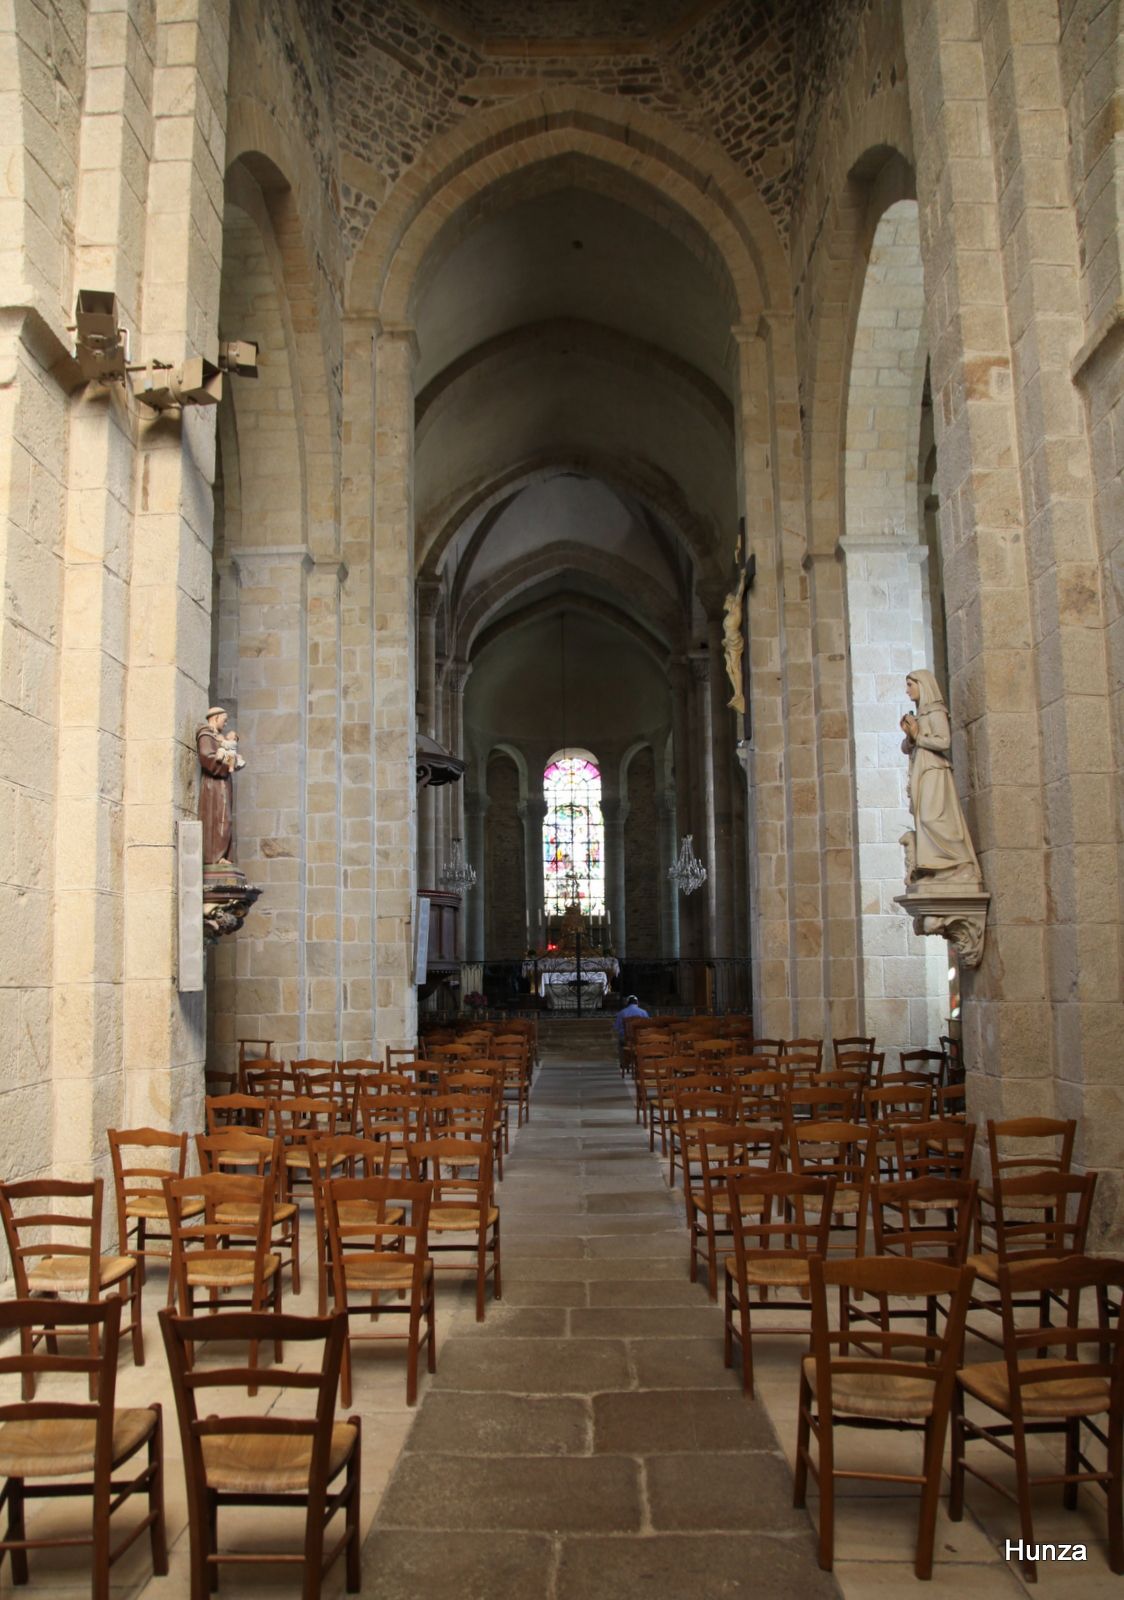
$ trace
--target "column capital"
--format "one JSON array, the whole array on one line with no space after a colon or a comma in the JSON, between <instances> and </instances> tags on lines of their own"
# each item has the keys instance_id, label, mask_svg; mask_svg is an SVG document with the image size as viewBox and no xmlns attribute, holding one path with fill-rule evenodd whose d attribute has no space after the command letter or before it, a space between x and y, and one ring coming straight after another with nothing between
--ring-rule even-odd
<instances>
[{"instance_id":1,"label":"column capital","mask_svg":"<svg viewBox=\"0 0 1124 1600\"><path fill-rule=\"evenodd\" d=\"M517 813L523 821L537 822L541 827L547 811L547 804L544 798L538 797L529 797L518 802Z\"/></svg>"},{"instance_id":2,"label":"column capital","mask_svg":"<svg viewBox=\"0 0 1124 1600\"><path fill-rule=\"evenodd\" d=\"M607 827L614 827L623 825L630 813L630 804L627 800L603 798L601 804L602 816Z\"/></svg>"},{"instance_id":3,"label":"column capital","mask_svg":"<svg viewBox=\"0 0 1124 1600\"><path fill-rule=\"evenodd\" d=\"M386 345L392 348L399 346L408 353L411 363L415 365L421 353L414 323L406 322L379 321L375 325L375 337L379 345Z\"/></svg>"},{"instance_id":4,"label":"column capital","mask_svg":"<svg viewBox=\"0 0 1124 1600\"><path fill-rule=\"evenodd\" d=\"M473 669L473 664L458 658L447 661L445 669L445 686L454 694L462 694Z\"/></svg>"},{"instance_id":5,"label":"column capital","mask_svg":"<svg viewBox=\"0 0 1124 1600\"><path fill-rule=\"evenodd\" d=\"M704 686L709 683L710 669L710 659L708 653L698 652L693 652L688 658L692 679L696 686Z\"/></svg>"},{"instance_id":6,"label":"column capital","mask_svg":"<svg viewBox=\"0 0 1124 1600\"><path fill-rule=\"evenodd\" d=\"M441 581L432 579L418 579L416 586L418 607L420 615L424 617L432 617L436 616L444 590Z\"/></svg>"},{"instance_id":7,"label":"column capital","mask_svg":"<svg viewBox=\"0 0 1124 1600\"><path fill-rule=\"evenodd\" d=\"M474 791L464 791L464 813L466 820L482 818L486 816L491 804L491 796Z\"/></svg>"}]
</instances>

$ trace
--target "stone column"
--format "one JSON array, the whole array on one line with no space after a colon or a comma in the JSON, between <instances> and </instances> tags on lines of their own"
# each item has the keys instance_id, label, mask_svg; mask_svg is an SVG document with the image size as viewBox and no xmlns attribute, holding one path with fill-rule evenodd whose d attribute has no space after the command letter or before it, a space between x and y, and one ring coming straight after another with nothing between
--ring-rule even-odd
<instances>
[{"instance_id":1,"label":"stone column","mask_svg":"<svg viewBox=\"0 0 1124 1600\"><path fill-rule=\"evenodd\" d=\"M670 668L673 733L675 790L675 817L670 864L677 858L682 835L694 833L697 850L702 842L703 826L696 820L694 779L697 751L691 732L693 683L688 659L684 657L673 661ZM690 903L695 897L682 897L672 884L677 904L678 938L678 954L684 957L701 954L702 929L700 916Z\"/></svg>"},{"instance_id":2,"label":"stone column","mask_svg":"<svg viewBox=\"0 0 1124 1600\"><path fill-rule=\"evenodd\" d=\"M628 802L617 799L602 799L605 840L606 903L610 914L613 943L618 957L624 957L627 949L627 934L625 908L625 826L630 810Z\"/></svg>"},{"instance_id":3,"label":"stone column","mask_svg":"<svg viewBox=\"0 0 1124 1600\"><path fill-rule=\"evenodd\" d=\"M465 688L472 670L471 665L460 659L450 660L446 668L444 685L447 737L446 744L451 753L465 759L464 744L463 701ZM459 783L447 786L446 834L443 859L448 859L453 838L465 836L465 797L464 786L468 773Z\"/></svg>"},{"instance_id":4,"label":"stone column","mask_svg":"<svg viewBox=\"0 0 1124 1600\"><path fill-rule=\"evenodd\" d=\"M380 1045L412 1047L416 1037L416 1000L412 950L416 887L416 684L413 617L415 596L413 478L414 370L418 348L412 326L380 326L375 339L375 375L373 637L374 700L373 715L375 909L375 1041Z\"/></svg>"},{"instance_id":5,"label":"stone column","mask_svg":"<svg viewBox=\"0 0 1124 1600\"><path fill-rule=\"evenodd\" d=\"M442 594L441 584L431 581L419 581L417 586L418 646L418 679L417 710L420 731L431 737L437 737L436 708L436 670L435 647L437 614ZM427 787L418 792L418 879L420 888L436 888L437 874L436 851L437 791Z\"/></svg>"},{"instance_id":6,"label":"stone column","mask_svg":"<svg viewBox=\"0 0 1124 1600\"><path fill-rule=\"evenodd\" d=\"M677 804L675 790L669 789L658 796L659 806L660 916L661 938L660 953L666 959L676 959L680 953L680 925L679 910L680 898L675 884L668 874L670 867L674 864L678 849L676 826Z\"/></svg>"},{"instance_id":7,"label":"stone column","mask_svg":"<svg viewBox=\"0 0 1124 1600\"><path fill-rule=\"evenodd\" d=\"M698 920L701 932L700 948L696 953L708 956L719 954L716 919L717 905L717 881L715 803L711 758L713 743L711 716L711 662L706 654L696 653L691 656L690 663L694 690L692 708L692 768L693 812L701 824L701 837L697 832L694 839L696 855L706 864L708 876L704 888L688 898L699 902Z\"/></svg>"},{"instance_id":8,"label":"stone column","mask_svg":"<svg viewBox=\"0 0 1124 1600\"><path fill-rule=\"evenodd\" d=\"M485 961L485 917L486 889L484 865L485 853L485 820L490 803L488 795L471 792L463 796L466 835L464 842L464 858L475 868L477 876L476 883L466 894L463 900L462 916L465 920L465 959L474 962Z\"/></svg>"},{"instance_id":9,"label":"stone column","mask_svg":"<svg viewBox=\"0 0 1124 1600\"><path fill-rule=\"evenodd\" d=\"M349 571L336 554L314 557L307 578L305 721L306 760L303 825L305 874L306 1012L305 1046L309 1055L331 1059L365 1042L363 1036L344 1035L345 963L356 942L356 923L343 906L347 869L342 858L346 808L352 804L345 777L353 758L364 760L369 743L357 725L341 723L341 610Z\"/></svg>"},{"instance_id":10,"label":"stone column","mask_svg":"<svg viewBox=\"0 0 1124 1600\"><path fill-rule=\"evenodd\" d=\"M524 832L525 896L528 930L528 944L539 948L545 946L543 828L546 812L546 803L539 789L539 794L520 802L519 810Z\"/></svg>"},{"instance_id":11,"label":"stone column","mask_svg":"<svg viewBox=\"0 0 1124 1600\"><path fill-rule=\"evenodd\" d=\"M709 752L714 822L714 855L710 873L714 880L715 955L730 958L736 953L733 927L735 880L733 826L732 764L735 715L726 704L731 691L724 664L723 631L721 616L708 615L707 631L709 660L710 716ZM713 596L717 602L720 607L721 596Z\"/></svg>"}]
</instances>

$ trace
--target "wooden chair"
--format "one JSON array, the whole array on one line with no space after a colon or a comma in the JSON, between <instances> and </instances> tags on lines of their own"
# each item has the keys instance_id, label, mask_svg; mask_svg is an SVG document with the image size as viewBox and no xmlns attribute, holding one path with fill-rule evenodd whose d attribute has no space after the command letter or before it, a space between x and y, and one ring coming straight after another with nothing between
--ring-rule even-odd
<instances>
[{"instance_id":1,"label":"wooden chair","mask_svg":"<svg viewBox=\"0 0 1124 1600\"><path fill-rule=\"evenodd\" d=\"M1000 1267L1036 1263L1084 1253L1098 1173L1079 1174L1044 1171L1002 1179L991 1196L995 1249L979 1251L968 1258L979 1283L998 1292ZM978 1293L973 1296L970 1309L1003 1315L1003 1303L997 1293L988 1298ZM973 1322L972 1331L987 1343L1001 1343ZM1049 1322L1049 1300L1043 1297L1038 1310L1043 1325Z\"/></svg>"},{"instance_id":2,"label":"wooden chair","mask_svg":"<svg viewBox=\"0 0 1124 1600\"><path fill-rule=\"evenodd\" d=\"M781 1130L751 1125L726 1125L710 1119L701 1119L693 1131L684 1128L684 1189L690 1245L689 1280L697 1281L700 1252L705 1251L708 1294L712 1300L717 1298L718 1264L718 1237L730 1235L734 1225L730 1215L730 1181L743 1178L755 1180L758 1175L776 1171L781 1159ZM744 1211L761 1212L768 1204L759 1192L741 1192L738 1200Z\"/></svg>"},{"instance_id":3,"label":"wooden chair","mask_svg":"<svg viewBox=\"0 0 1124 1600\"><path fill-rule=\"evenodd\" d=\"M947 1059L941 1050L918 1049L899 1052L900 1073L929 1084L934 1093L946 1082Z\"/></svg>"},{"instance_id":4,"label":"wooden chair","mask_svg":"<svg viewBox=\"0 0 1124 1600\"><path fill-rule=\"evenodd\" d=\"M400 1165L405 1162L408 1146L425 1137L425 1096L415 1093L382 1093L374 1095L360 1094L357 1100L358 1130L364 1138L387 1142L391 1150L391 1161Z\"/></svg>"},{"instance_id":5,"label":"wooden chair","mask_svg":"<svg viewBox=\"0 0 1124 1600\"><path fill-rule=\"evenodd\" d=\"M1109 1565L1113 1573L1124 1574L1124 1318L1109 1319L1104 1312L1109 1291L1124 1291L1124 1262L1076 1254L1059 1259L1000 1266L998 1276L1003 1325L1003 1359L961 1367L953 1409L950 1517L958 1522L963 1514L965 1473L971 1474L1017 1505L1023 1546L1035 1545L1031 1495L1036 1485L1062 1485L1064 1507L1076 1509L1079 1483L1098 1483L1108 1498ZM1014 1461L1016 1489L988 1475L966 1460L969 1440L985 1440ZM1059 1433L1065 1440L1064 1470L1052 1459L1045 1477L1032 1473L1027 1446L1028 1436ZM1073 1309L1065 1326L1029 1325L1016 1321L1016 1306L1061 1300ZM1082 1423L1108 1454L1105 1466L1098 1468L1082 1450ZM1005 1419L998 1423L977 1423L963 1412L966 1395ZM1095 1295L1099 1313L1093 1324L1080 1320L1081 1294ZM1036 1578L1034 1562L1021 1563L1028 1579Z\"/></svg>"},{"instance_id":6,"label":"wooden chair","mask_svg":"<svg viewBox=\"0 0 1124 1600\"><path fill-rule=\"evenodd\" d=\"M786 1087L782 1097L782 1113L786 1128L797 1121L855 1121L860 1099L859 1091L854 1084L823 1084L818 1078L812 1083Z\"/></svg>"},{"instance_id":7,"label":"wooden chair","mask_svg":"<svg viewBox=\"0 0 1124 1600\"><path fill-rule=\"evenodd\" d=\"M280 1141L277 1137L242 1128L227 1128L216 1133L195 1136L200 1173L230 1173L271 1178L274 1190L270 1247L281 1252L283 1266L288 1262L294 1294L301 1293L300 1262L300 1209L294 1202L284 1199ZM252 1225L258 1216L254 1200L227 1203L219 1208L218 1220ZM195 1202L198 1211L204 1210L204 1201Z\"/></svg>"},{"instance_id":8,"label":"wooden chair","mask_svg":"<svg viewBox=\"0 0 1124 1600\"><path fill-rule=\"evenodd\" d=\"M822 1064L819 1053L814 1050L790 1050L786 1048L777 1054L775 1061L775 1069L787 1075L794 1087L808 1083L820 1072Z\"/></svg>"},{"instance_id":9,"label":"wooden chair","mask_svg":"<svg viewBox=\"0 0 1124 1600\"><path fill-rule=\"evenodd\" d=\"M820 1498L819 1565L826 1571L833 1567L836 1477L880 1482L911 1483L922 1489L914 1572L919 1579L931 1576L945 1437L956 1384L956 1374L973 1274L970 1268L911 1258L879 1257L832 1261L814 1257L810 1262L812 1346L801 1367L794 1495L794 1505L805 1506L809 1471L817 1477ZM842 1427L885 1429L886 1425L923 1434L922 1470L918 1474L836 1467L835 1432ZM928 1300L947 1296L948 1309L942 1333L914 1332L891 1326L853 1331L848 1304L856 1294ZM832 1332L828 1321L827 1288L838 1288L842 1306L840 1331Z\"/></svg>"},{"instance_id":10,"label":"wooden chair","mask_svg":"<svg viewBox=\"0 0 1124 1600\"><path fill-rule=\"evenodd\" d=\"M0 1544L0 1558L10 1555L12 1583L23 1586L29 1579L28 1551L60 1546L89 1546L92 1600L109 1600L112 1564L148 1529L154 1573L162 1576L169 1572L164 1508L162 1422L160 1405L117 1410L115 1403L121 1309L120 1299L74 1304L23 1299L0 1302L0 1335L18 1334L19 1353L0 1356L0 1376L19 1376L25 1396L39 1374L58 1377L86 1374L94 1400L84 1404L72 1397L0 1404L0 1475L6 1480L1 1500L7 1503L7 1526ZM89 1535L28 1536L24 1511L28 1499L85 1496L92 1502L92 1528ZM146 1496L147 1514L114 1543L111 1517L134 1493ZM58 1338L63 1335L85 1336L90 1354L83 1356L58 1354ZM114 1474L142 1449L146 1453L142 1469L121 1479ZM40 1342L46 1343L47 1355L30 1354Z\"/></svg>"},{"instance_id":11,"label":"wooden chair","mask_svg":"<svg viewBox=\"0 0 1124 1600\"><path fill-rule=\"evenodd\" d=\"M438 1096L467 1094L487 1097L491 1103L492 1120L493 1156L497 1181L502 1181L504 1156L509 1147L509 1107L503 1096L503 1083L502 1070L481 1070L481 1063L476 1063L476 1070L442 1071L439 1078Z\"/></svg>"},{"instance_id":12,"label":"wooden chair","mask_svg":"<svg viewBox=\"0 0 1124 1600\"><path fill-rule=\"evenodd\" d=\"M746 1043L746 1053L758 1054L774 1058L784 1049L784 1040L777 1038L768 1038L751 1036Z\"/></svg>"},{"instance_id":13,"label":"wooden chair","mask_svg":"<svg viewBox=\"0 0 1124 1600\"><path fill-rule=\"evenodd\" d=\"M741 1102L743 1119L748 1122L754 1122L781 1127L784 1120L784 1094L790 1086L790 1081L784 1073L773 1070L758 1070L738 1077L736 1081Z\"/></svg>"},{"instance_id":14,"label":"wooden chair","mask_svg":"<svg viewBox=\"0 0 1124 1600\"><path fill-rule=\"evenodd\" d=\"M944 1119L955 1117L966 1118L966 1084L961 1082L943 1085L937 1092L935 1111L938 1117Z\"/></svg>"},{"instance_id":15,"label":"wooden chair","mask_svg":"<svg viewBox=\"0 0 1124 1600\"><path fill-rule=\"evenodd\" d=\"M212 1173L193 1178L166 1180L166 1184L179 1315L194 1318L196 1292L208 1293L212 1312L218 1309L221 1297L240 1290L238 1298L225 1298L223 1305L261 1312L268 1304L276 1314L282 1311L281 1257L268 1249L272 1231L274 1181L271 1177ZM203 1213L185 1216L185 1203L203 1199ZM283 1355L279 1334L275 1339L275 1360L280 1361ZM245 1207L256 1213L251 1221L240 1221ZM257 1349L251 1351L251 1367L257 1372ZM249 1393L256 1393L255 1379L250 1378ZM236 1207L241 1216L235 1221L229 1213Z\"/></svg>"},{"instance_id":16,"label":"wooden chair","mask_svg":"<svg viewBox=\"0 0 1124 1600\"><path fill-rule=\"evenodd\" d=\"M408 1154L413 1180L429 1182L431 1197L428 1215L428 1248L430 1256L472 1253L475 1259L475 1320L484 1321L486 1281L491 1276L494 1301L502 1296L500 1213L495 1203L492 1176L492 1152L490 1130L477 1140L446 1134L410 1145Z\"/></svg>"},{"instance_id":17,"label":"wooden chair","mask_svg":"<svg viewBox=\"0 0 1124 1600\"><path fill-rule=\"evenodd\" d=\"M18 1300L74 1295L95 1303L109 1290L130 1307L130 1322L125 1330L131 1334L134 1364L145 1365L142 1320L142 1276L136 1257L128 1253L104 1256L99 1252L102 1233L103 1179L85 1181L38 1179L0 1185L0 1211ZM34 1349L40 1338L29 1324L21 1326L23 1399L32 1400L35 1393ZM92 1338L96 1338L97 1322L89 1324ZM90 1367L91 1385L96 1381L96 1370Z\"/></svg>"},{"instance_id":18,"label":"wooden chair","mask_svg":"<svg viewBox=\"0 0 1124 1600\"><path fill-rule=\"evenodd\" d=\"M169 1262L171 1245L163 1183L165 1176L185 1176L189 1136L146 1127L132 1130L107 1130L113 1175L118 1225L118 1251L121 1256L133 1255L139 1263L142 1284L146 1279L147 1257L152 1255ZM169 1247L163 1251L149 1250L150 1241L162 1242ZM166 1158L162 1163L147 1155L151 1151L164 1151ZM174 1287L169 1271L168 1302L173 1299ZM152 1224L163 1227L164 1231L152 1231ZM132 1155L134 1151L147 1153L139 1158Z\"/></svg>"},{"instance_id":19,"label":"wooden chair","mask_svg":"<svg viewBox=\"0 0 1124 1600\"><path fill-rule=\"evenodd\" d=\"M832 1206L833 1225L838 1226L848 1223L854 1232L855 1254L862 1254L865 1247L865 1216L868 1155L871 1140L876 1137L865 1124L838 1121L791 1123L786 1134L790 1166L793 1173L822 1178L829 1176L834 1179Z\"/></svg>"},{"instance_id":20,"label":"wooden chair","mask_svg":"<svg viewBox=\"0 0 1124 1600\"><path fill-rule=\"evenodd\" d=\"M669 1157L668 1184L674 1188L676 1169L681 1160L685 1171L690 1162L692 1134L705 1131L705 1123L735 1124L741 1121L741 1101L739 1093L730 1087L729 1080L715 1074L700 1074L674 1081L675 1120L670 1129L668 1141Z\"/></svg>"},{"instance_id":21,"label":"wooden chair","mask_svg":"<svg viewBox=\"0 0 1124 1600\"><path fill-rule=\"evenodd\" d=\"M808 1336L809 1260L825 1254L828 1248L834 1180L775 1172L731 1178L727 1208L734 1251L724 1257L725 1365L732 1367L734 1341L740 1345L743 1393L754 1396L752 1341L751 1295L756 1291L760 1311L800 1311L802 1320L795 1326L768 1326L769 1334ZM794 1291L788 1299L769 1299L777 1291Z\"/></svg>"},{"instance_id":22,"label":"wooden chair","mask_svg":"<svg viewBox=\"0 0 1124 1600\"><path fill-rule=\"evenodd\" d=\"M242 1069L240 1076L242 1092L266 1099L290 1097L299 1093L299 1081L296 1072L279 1062L262 1065L249 1065Z\"/></svg>"},{"instance_id":23,"label":"wooden chair","mask_svg":"<svg viewBox=\"0 0 1124 1600\"><path fill-rule=\"evenodd\" d=\"M993 1187L1005 1179L1040 1172L1070 1173L1077 1125L1075 1119L1060 1119L1041 1117L1029 1117L1002 1121L987 1120L987 1134L991 1181Z\"/></svg>"},{"instance_id":24,"label":"wooden chair","mask_svg":"<svg viewBox=\"0 0 1124 1600\"><path fill-rule=\"evenodd\" d=\"M895 1149L894 1168L898 1181L927 1177L965 1178L971 1175L976 1126L957 1119L939 1119L898 1125L893 1130Z\"/></svg>"},{"instance_id":25,"label":"wooden chair","mask_svg":"<svg viewBox=\"0 0 1124 1600\"><path fill-rule=\"evenodd\" d=\"M303 1180L311 1184L309 1145L310 1140L334 1134L337 1130L338 1110L336 1101L299 1095L270 1101L272 1131L282 1142L283 1198L291 1203L294 1199L294 1180Z\"/></svg>"},{"instance_id":26,"label":"wooden chair","mask_svg":"<svg viewBox=\"0 0 1124 1600\"><path fill-rule=\"evenodd\" d=\"M818 1071L823 1069L823 1060L824 1042L822 1038L806 1037L786 1039L783 1046L784 1053L812 1054L816 1055L818 1062Z\"/></svg>"},{"instance_id":27,"label":"wooden chair","mask_svg":"<svg viewBox=\"0 0 1124 1600\"><path fill-rule=\"evenodd\" d=\"M264 1132L268 1123L270 1113L268 1100L257 1094L238 1093L218 1096L207 1096L205 1102L206 1125L209 1133L216 1133L227 1127L239 1126Z\"/></svg>"},{"instance_id":28,"label":"wooden chair","mask_svg":"<svg viewBox=\"0 0 1124 1600\"><path fill-rule=\"evenodd\" d=\"M301 1574L303 1600L318 1600L324 1578L340 1554L344 1554L346 1591L353 1594L360 1589L360 1418L336 1421L335 1411L346 1332L345 1317L317 1318L241 1312L178 1319L165 1310L160 1319L176 1402L186 1479L190 1547L190 1600L210 1600L223 1566L282 1563ZM225 1506L263 1506L288 1508L304 1514L304 1546L299 1552L239 1553L219 1551L218 1513ZM295 1415L290 1401L266 1415L215 1415L209 1391L260 1381L281 1391L304 1391L312 1403L312 1415ZM193 1367L190 1351L197 1342L211 1339L248 1346L251 1362L241 1367L228 1361L213 1373ZM275 1366L259 1376L252 1357L260 1342L277 1336L301 1351L300 1367ZM342 1511L343 1530L329 1545L328 1528ZM319 1364L314 1361L316 1345L321 1347Z\"/></svg>"},{"instance_id":29,"label":"wooden chair","mask_svg":"<svg viewBox=\"0 0 1124 1600\"><path fill-rule=\"evenodd\" d=\"M978 1182L968 1178L922 1177L909 1180L871 1183L868 1195L873 1231L874 1254L879 1257L897 1256L941 1261L958 1267L966 1264L973 1234L978 1196ZM888 1298L882 1296L872 1317L885 1329L893 1316L912 1317L916 1314L910 1306L896 1312L890 1308ZM935 1318L940 1307L937 1295L926 1301L927 1332L936 1332Z\"/></svg>"},{"instance_id":30,"label":"wooden chair","mask_svg":"<svg viewBox=\"0 0 1124 1600\"><path fill-rule=\"evenodd\" d=\"M324 1185L331 1254L333 1299L336 1313L345 1313L347 1328L341 1372L341 1396L344 1406L351 1404L351 1347L353 1340L376 1341L405 1337L407 1344L407 1405L417 1402L419 1349L426 1345L428 1370L435 1371L434 1274L427 1246L430 1185L391 1178L333 1178ZM405 1336L378 1331L352 1333L350 1319L357 1316L371 1318L373 1313L379 1321L384 1316L406 1316L409 1324ZM353 1305L351 1295L360 1295L361 1303ZM363 1214L351 1208L362 1202Z\"/></svg>"},{"instance_id":31,"label":"wooden chair","mask_svg":"<svg viewBox=\"0 0 1124 1600\"><path fill-rule=\"evenodd\" d=\"M328 1294L332 1279L332 1261L325 1186L334 1177L386 1178L394 1175L390 1144L350 1134L335 1134L312 1139L309 1145L311 1157L310 1173L313 1193L317 1267L318 1315L328 1315ZM344 1206L345 1220L350 1221L376 1215L374 1202L356 1201ZM392 1216L392 1220L400 1220L401 1211Z\"/></svg>"},{"instance_id":32,"label":"wooden chair","mask_svg":"<svg viewBox=\"0 0 1124 1600\"><path fill-rule=\"evenodd\" d=\"M832 1039L832 1051L836 1066L840 1065L839 1057L841 1053L848 1054L858 1052L872 1055L876 1050L876 1040L874 1036L848 1036Z\"/></svg>"}]
</instances>

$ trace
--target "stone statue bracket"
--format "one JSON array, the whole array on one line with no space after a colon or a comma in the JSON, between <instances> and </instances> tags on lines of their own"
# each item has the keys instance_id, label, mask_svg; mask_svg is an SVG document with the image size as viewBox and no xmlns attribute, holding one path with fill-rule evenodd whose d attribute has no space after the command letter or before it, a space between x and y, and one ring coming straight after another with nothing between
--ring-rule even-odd
<instances>
[{"instance_id":1,"label":"stone statue bracket","mask_svg":"<svg viewBox=\"0 0 1124 1600\"><path fill-rule=\"evenodd\" d=\"M203 870L203 917L204 939L207 944L216 943L221 936L236 933L263 891L248 882L244 873L233 867L206 866Z\"/></svg>"},{"instance_id":2,"label":"stone statue bracket","mask_svg":"<svg viewBox=\"0 0 1124 1600\"><path fill-rule=\"evenodd\" d=\"M987 911L991 897L978 878L944 878L922 875L907 882L907 892L894 900L912 919L915 934L941 937L953 943L965 968L979 967L983 955ZM911 833L903 837L908 863Z\"/></svg>"}]
</instances>

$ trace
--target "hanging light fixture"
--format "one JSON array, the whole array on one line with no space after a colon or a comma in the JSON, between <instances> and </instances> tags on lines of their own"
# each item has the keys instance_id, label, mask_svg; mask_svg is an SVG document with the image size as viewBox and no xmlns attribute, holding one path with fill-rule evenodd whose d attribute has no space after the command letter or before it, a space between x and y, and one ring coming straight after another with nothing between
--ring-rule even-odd
<instances>
[{"instance_id":1,"label":"hanging light fixture","mask_svg":"<svg viewBox=\"0 0 1124 1600\"><path fill-rule=\"evenodd\" d=\"M707 868L698 860L693 847L693 835L688 834L683 837L678 858L675 864L668 869L668 877L675 882L681 893L689 896L707 880Z\"/></svg>"},{"instance_id":2,"label":"hanging light fixture","mask_svg":"<svg viewBox=\"0 0 1124 1600\"><path fill-rule=\"evenodd\" d=\"M452 857L443 865L440 875L441 886L448 892L462 894L475 886L477 879L476 870L462 858L462 839L457 837L452 840Z\"/></svg>"}]
</instances>

